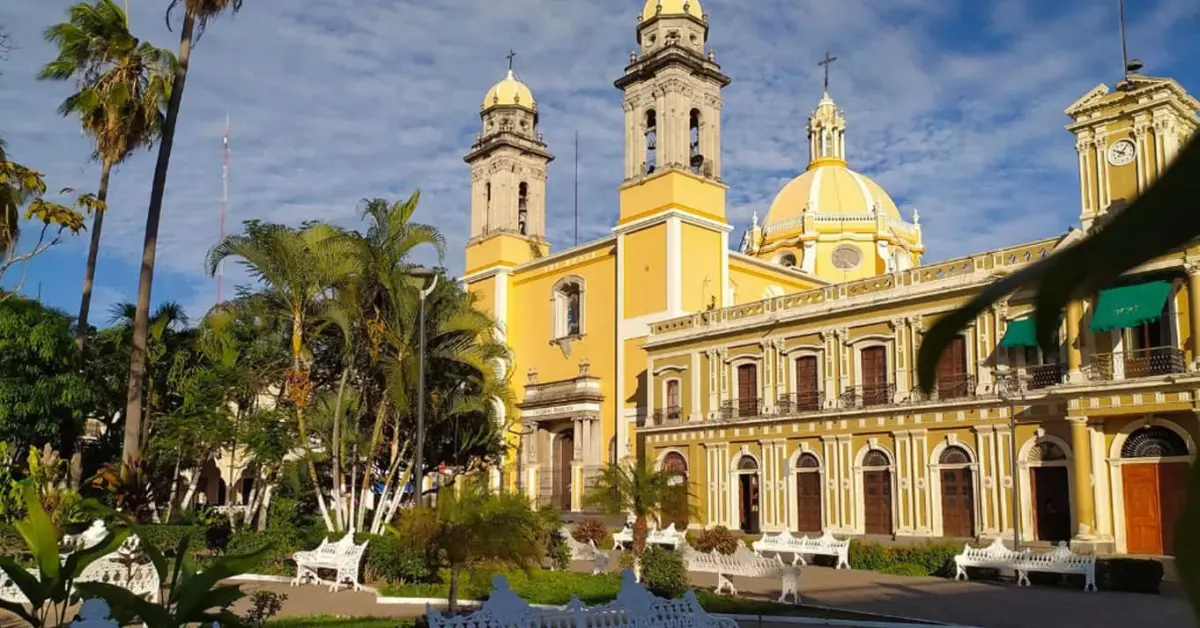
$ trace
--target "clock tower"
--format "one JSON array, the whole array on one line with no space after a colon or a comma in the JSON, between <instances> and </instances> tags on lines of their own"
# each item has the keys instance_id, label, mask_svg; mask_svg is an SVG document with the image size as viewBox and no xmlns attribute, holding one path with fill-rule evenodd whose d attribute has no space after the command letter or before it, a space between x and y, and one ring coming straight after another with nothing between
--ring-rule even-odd
<instances>
[{"instance_id":1,"label":"clock tower","mask_svg":"<svg viewBox=\"0 0 1200 628\"><path fill-rule=\"evenodd\" d=\"M1131 62L1129 74L1113 90L1101 83L1065 110L1073 121L1066 128L1075 134L1078 154L1082 228L1087 231L1109 214L1119 211L1147 188L1167 167L1200 125L1200 101L1189 94L1173 79L1151 77L1139 74L1140 62Z\"/></svg>"}]
</instances>

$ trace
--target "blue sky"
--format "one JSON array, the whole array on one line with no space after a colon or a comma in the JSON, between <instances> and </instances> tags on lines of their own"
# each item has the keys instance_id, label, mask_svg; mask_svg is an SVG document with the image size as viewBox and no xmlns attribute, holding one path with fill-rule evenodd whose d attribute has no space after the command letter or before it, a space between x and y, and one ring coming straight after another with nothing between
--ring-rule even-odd
<instances>
[{"instance_id":1,"label":"blue sky","mask_svg":"<svg viewBox=\"0 0 1200 628\"><path fill-rule=\"evenodd\" d=\"M400 200L419 187L423 195L418 217L443 229L450 243L446 266L460 273L468 222L468 170L461 160L478 128L478 105L486 90L504 74L508 49L516 50L518 75L536 92L547 143L559 159L550 166L548 231L557 249L572 242L573 134L580 133L580 240L604 236L615 220L622 151L620 93L611 85L627 61L642 0L314 0L303 2L247 0L242 13L215 21L195 50L172 160L160 240L153 300L178 300L196 317L215 302L215 283L203 274L203 255L217 239L221 176L221 137L227 111L233 119L229 228L250 217L295 224L313 218L354 226L358 199L381 196ZM737 243L754 210L763 216L774 194L808 163L805 118L820 96L820 59L827 50L839 57L832 71L831 93L847 113L850 166L870 175L894 196L906 218L919 208L930 261L1060 233L1079 219L1076 154L1063 109L1096 84L1119 79L1120 61L1116 0L701 0L711 19L710 44L733 83L724 93L724 173ZM65 17L68 0L27 0L0 5L0 19L19 46L0 67L0 130L14 159L46 172L50 188L95 189L99 173L76 123L54 114L69 85L38 83L33 74L53 55L40 30ZM115 173L104 233L93 312L134 298L154 152L133 157ZM1146 62L1147 74L1173 77L1200 94L1200 4L1192 0L1128 0L1130 53ZM82 234L36 261L23 291L72 313L77 309L88 238ZM134 33L174 50L177 41L162 21L166 0L129 0ZM229 265L226 286L245 281L240 269Z\"/></svg>"}]
</instances>

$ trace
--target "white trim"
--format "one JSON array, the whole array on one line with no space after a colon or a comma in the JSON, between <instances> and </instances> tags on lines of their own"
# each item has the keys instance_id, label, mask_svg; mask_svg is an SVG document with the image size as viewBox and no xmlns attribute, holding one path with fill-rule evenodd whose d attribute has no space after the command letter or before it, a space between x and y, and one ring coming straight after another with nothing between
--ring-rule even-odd
<instances>
[{"instance_id":1,"label":"white trim","mask_svg":"<svg viewBox=\"0 0 1200 628\"><path fill-rule=\"evenodd\" d=\"M668 386L670 382L674 382L678 384L679 388L679 404L677 408L680 412L682 419L682 406L683 402L682 395L682 379L679 377L664 378L659 382L660 396L662 403L661 409L665 412L668 407Z\"/></svg>"},{"instance_id":2,"label":"white trim","mask_svg":"<svg viewBox=\"0 0 1200 628\"><path fill-rule=\"evenodd\" d=\"M730 295L730 277L729 258L730 254L729 245L729 232L723 231L721 234L720 287L720 301L719 306L723 308L733 305L733 301Z\"/></svg>"},{"instance_id":3,"label":"white trim","mask_svg":"<svg viewBox=\"0 0 1200 628\"><path fill-rule=\"evenodd\" d=\"M1109 447L1108 460L1113 512L1113 531L1116 553L1121 554L1128 552L1124 503L1123 475L1121 467L1125 464L1145 464L1165 462L1185 462L1194 463L1197 451L1195 441L1185 429L1173 421L1159 417L1150 417L1131 422L1120 430ZM1188 455L1168 458L1153 458L1125 459L1121 457L1121 451L1130 434L1142 428L1160 426L1171 430L1183 438L1188 450Z\"/></svg>"},{"instance_id":4,"label":"white trim","mask_svg":"<svg viewBox=\"0 0 1200 628\"><path fill-rule=\"evenodd\" d=\"M728 474L730 487L728 491L728 518L727 525L730 530L741 530L741 521L738 515L741 492L740 476L747 475L757 476L758 494L758 527L761 532L764 521L763 501L764 481L764 469L762 460L750 452L744 444L728 458L729 464ZM753 470L743 470L738 468L738 464L743 457L748 457L755 461L757 467Z\"/></svg>"},{"instance_id":5,"label":"white trim","mask_svg":"<svg viewBox=\"0 0 1200 628\"><path fill-rule=\"evenodd\" d=\"M624 346L627 338L624 327L627 322L624 316L624 302L625 284L624 280L625 248L625 236L619 233L616 237L616 262L615 317L618 322L619 332L615 349L615 395L612 402L615 406L614 410L616 447L616 457L618 461L625 457L629 448L629 425L625 397L625 366ZM636 420L636 408L634 408L634 420Z\"/></svg>"},{"instance_id":6,"label":"white trim","mask_svg":"<svg viewBox=\"0 0 1200 628\"><path fill-rule=\"evenodd\" d=\"M672 453L680 455L684 461L685 469L685 475L689 474L691 469L690 462L686 450L675 447L668 447L659 451L655 458L653 468L660 471L664 470L663 466L666 456Z\"/></svg>"},{"instance_id":7,"label":"white trim","mask_svg":"<svg viewBox=\"0 0 1200 628\"><path fill-rule=\"evenodd\" d=\"M802 532L799 528L798 495L798 476L802 473L815 473L819 476L820 523L824 531L828 517L826 464L820 452L811 448L809 441L803 441L786 459L786 463L784 471L785 495L785 515L783 519L788 530ZM800 457L806 454L814 456L818 463L816 470L800 472L797 466Z\"/></svg>"},{"instance_id":8,"label":"white trim","mask_svg":"<svg viewBox=\"0 0 1200 628\"><path fill-rule=\"evenodd\" d=\"M495 266L470 274L464 275L457 280L461 283L470 284L493 276L500 273L512 273L515 267L509 266Z\"/></svg>"},{"instance_id":9,"label":"white trim","mask_svg":"<svg viewBox=\"0 0 1200 628\"><path fill-rule=\"evenodd\" d=\"M971 472L972 510L973 514L972 529L972 537L980 537L984 528L979 457L968 443L958 440L952 432L934 446L926 462L929 470L927 485L932 498L931 526L933 537L945 537L940 472L944 469L968 468ZM940 457L945 450L954 446L965 452L969 460L968 464L945 465L940 462Z\"/></svg>"},{"instance_id":10,"label":"white trim","mask_svg":"<svg viewBox=\"0 0 1200 628\"><path fill-rule=\"evenodd\" d=\"M506 343L507 335L507 322L508 294L510 272L506 270L495 273L494 291L493 298L493 314L496 323L498 334L498 340Z\"/></svg>"},{"instance_id":11,"label":"white trim","mask_svg":"<svg viewBox=\"0 0 1200 628\"><path fill-rule=\"evenodd\" d=\"M666 222L666 271L667 311L684 313L682 307L682 249L681 220L676 216L670 216Z\"/></svg>"},{"instance_id":12,"label":"white trim","mask_svg":"<svg viewBox=\"0 0 1200 628\"><path fill-rule=\"evenodd\" d=\"M853 511L850 513L854 534L865 535L865 501L864 468L862 464L866 454L872 450L880 450L888 459L889 463L886 469L889 473L889 478L891 485L890 504L892 529L888 534L895 535L899 522L898 503L898 473L895 455L885 446L878 442L873 436L869 441L860 448L854 458L852 469L853 479L852 485L853 494L852 499ZM871 470L881 470L879 467Z\"/></svg>"},{"instance_id":13,"label":"white trim","mask_svg":"<svg viewBox=\"0 0 1200 628\"><path fill-rule=\"evenodd\" d=\"M1075 496L1073 460L1075 454L1067 441L1056 436L1050 435L1039 429L1042 433L1036 434L1025 441L1020 448L1018 455L1019 489L1023 504L1027 504L1028 508L1022 508L1021 514L1022 532L1021 539L1028 542L1038 541L1035 519L1037 505L1033 500L1033 485L1032 478L1033 470L1037 468L1052 468L1061 467L1066 469L1066 476L1068 499L1068 532L1071 532L1075 519ZM1030 461L1029 456L1034 446L1042 441L1056 445L1066 455L1065 459L1053 461Z\"/></svg>"},{"instance_id":14,"label":"white trim","mask_svg":"<svg viewBox=\"0 0 1200 628\"><path fill-rule=\"evenodd\" d=\"M552 340L585 335L587 333L586 320L587 285L585 279L580 275L570 274L561 277L554 284L551 292L552 314ZM570 286L577 286L579 293L578 333L570 333L568 326L568 302L564 291Z\"/></svg>"},{"instance_id":15,"label":"white trim","mask_svg":"<svg viewBox=\"0 0 1200 628\"><path fill-rule=\"evenodd\" d=\"M702 415L702 404L700 391L701 387L701 375L700 354L698 351L691 354L692 362L691 405L689 419L701 420Z\"/></svg>"},{"instance_id":16,"label":"white trim","mask_svg":"<svg viewBox=\"0 0 1200 628\"><path fill-rule=\"evenodd\" d=\"M612 228L612 233L619 236L651 226L672 217L679 218L682 222L727 234L735 229L732 225L701 217L686 211L678 209L672 207L651 215L626 223L618 225Z\"/></svg>"},{"instance_id":17,"label":"white trim","mask_svg":"<svg viewBox=\"0 0 1200 628\"><path fill-rule=\"evenodd\" d=\"M687 312L680 312L662 311L637 317L619 320L620 339L624 340L651 336L651 325L687 315Z\"/></svg>"},{"instance_id":18,"label":"white trim","mask_svg":"<svg viewBox=\"0 0 1200 628\"><path fill-rule=\"evenodd\" d=\"M736 409L738 406L740 389L741 385L738 372L740 366L751 365L755 367L755 391L761 391L763 376L761 364L762 356L755 356L743 355L724 360L728 371L731 384L729 394L729 399Z\"/></svg>"},{"instance_id":19,"label":"white trim","mask_svg":"<svg viewBox=\"0 0 1200 628\"><path fill-rule=\"evenodd\" d=\"M667 372L675 371L680 372L686 371L690 368L686 365L665 364L652 370L653 375L657 376Z\"/></svg>"}]
</instances>

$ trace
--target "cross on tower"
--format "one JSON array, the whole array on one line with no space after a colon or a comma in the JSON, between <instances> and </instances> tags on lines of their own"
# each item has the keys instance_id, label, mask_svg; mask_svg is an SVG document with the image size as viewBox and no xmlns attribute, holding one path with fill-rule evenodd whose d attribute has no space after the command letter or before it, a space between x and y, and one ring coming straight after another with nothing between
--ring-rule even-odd
<instances>
[{"instance_id":1,"label":"cross on tower","mask_svg":"<svg viewBox=\"0 0 1200 628\"><path fill-rule=\"evenodd\" d=\"M818 63L819 66L823 66L824 70L824 89L827 93L829 84L829 70L832 63L838 59L836 56L831 56L830 52L826 52L823 60Z\"/></svg>"},{"instance_id":2,"label":"cross on tower","mask_svg":"<svg viewBox=\"0 0 1200 628\"><path fill-rule=\"evenodd\" d=\"M508 68L511 72L512 69L513 71L514 59L517 54L516 53L510 49L510 51L506 58L507 58L508 62Z\"/></svg>"}]
</instances>

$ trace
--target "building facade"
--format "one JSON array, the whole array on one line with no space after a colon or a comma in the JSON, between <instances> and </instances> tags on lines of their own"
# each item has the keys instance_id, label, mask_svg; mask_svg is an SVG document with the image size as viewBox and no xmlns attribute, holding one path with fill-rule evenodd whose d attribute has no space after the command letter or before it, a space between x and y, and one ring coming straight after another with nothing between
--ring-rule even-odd
<instances>
[{"instance_id":1,"label":"building facade","mask_svg":"<svg viewBox=\"0 0 1200 628\"><path fill-rule=\"evenodd\" d=\"M466 157L472 173L471 229L463 283L495 317L515 356L510 365L521 415L509 418L511 450L494 482L570 512L583 510L584 488L605 463L639 457L686 473L691 527L722 525L752 533L781 530L908 538L1008 536L1016 525L1027 542L1065 540L1119 553L1171 553L1170 528L1200 429L1194 410L1200 386L1200 248L1172 253L1140 268L1121 283L1070 305L1061 323L1059 352L1045 355L1032 343L1031 294L1017 294L978 318L944 356L933 395L915 391L915 355L925 329L993 279L1071 245L1153 182L1197 128L1200 104L1173 81L1132 74L1114 90L1097 86L1067 110L1079 154L1082 231L923 266L924 248L917 212L903 212L879 185L849 167L845 138L854 129L829 93L822 94L808 122L810 165L779 192L761 223L756 215L733 251L721 172L721 92L730 83L707 45L709 18L696 0L647 0L636 21L637 48L615 86L624 93L624 180L618 191L619 212L611 236L553 253L545 233L546 166L553 158L542 139L534 93L511 72L484 97L478 138Z\"/></svg>"}]
</instances>

